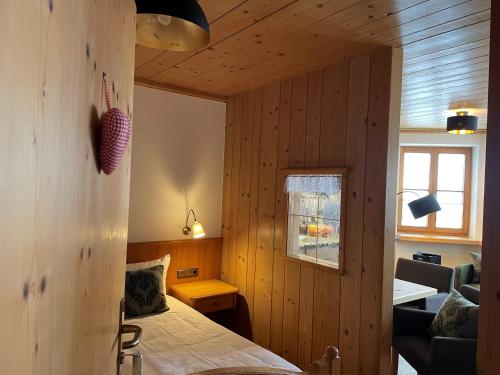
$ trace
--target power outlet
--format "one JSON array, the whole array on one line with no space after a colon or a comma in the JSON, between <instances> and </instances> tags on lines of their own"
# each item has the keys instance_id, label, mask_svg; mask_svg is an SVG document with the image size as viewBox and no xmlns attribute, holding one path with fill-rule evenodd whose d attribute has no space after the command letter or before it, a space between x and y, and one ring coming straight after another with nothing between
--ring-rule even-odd
<instances>
[{"instance_id":1,"label":"power outlet","mask_svg":"<svg viewBox=\"0 0 500 375\"><path fill-rule=\"evenodd\" d=\"M181 269L177 270L177 278L180 279L186 278L197 277L199 273L199 269L197 268L188 268L184 269Z\"/></svg>"}]
</instances>

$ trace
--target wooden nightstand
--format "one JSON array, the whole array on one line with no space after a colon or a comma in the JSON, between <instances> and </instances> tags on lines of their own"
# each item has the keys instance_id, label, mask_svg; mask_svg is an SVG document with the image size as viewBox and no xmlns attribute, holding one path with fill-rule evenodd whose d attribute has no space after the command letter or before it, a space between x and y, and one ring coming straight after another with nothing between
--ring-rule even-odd
<instances>
[{"instance_id":1,"label":"wooden nightstand","mask_svg":"<svg viewBox=\"0 0 500 375\"><path fill-rule=\"evenodd\" d=\"M221 281L213 279L214 280L210 280L174 285L169 287L169 294L190 306L203 314L219 311L236 307L237 297L239 290L235 287Z\"/></svg>"}]
</instances>

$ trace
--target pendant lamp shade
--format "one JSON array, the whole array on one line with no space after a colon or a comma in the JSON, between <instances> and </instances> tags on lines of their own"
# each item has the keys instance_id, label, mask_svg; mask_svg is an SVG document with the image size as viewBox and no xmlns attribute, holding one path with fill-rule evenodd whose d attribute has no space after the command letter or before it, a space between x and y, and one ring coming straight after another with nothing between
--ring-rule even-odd
<instances>
[{"instance_id":1,"label":"pendant lamp shade","mask_svg":"<svg viewBox=\"0 0 500 375\"><path fill-rule=\"evenodd\" d=\"M209 25L203 10L196 0L136 0L137 12L136 26L137 28L137 43L147 47L164 50L183 51L189 51L204 47L209 43L210 39Z\"/></svg>"},{"instance_id":2,"label":"pendant lamp shade","mask_svg":"<svg viewBox=\"0 0 500 375\"><path fill-rule=\"evenodd\" d=\"M457 116L448 117L447 122L447 132L453 134L472 134L476 132L477 128L478 121L478 117L474 116L468 115L468 112L464 111L462 112L457 112Z\"/></svg>"}]
</instances>

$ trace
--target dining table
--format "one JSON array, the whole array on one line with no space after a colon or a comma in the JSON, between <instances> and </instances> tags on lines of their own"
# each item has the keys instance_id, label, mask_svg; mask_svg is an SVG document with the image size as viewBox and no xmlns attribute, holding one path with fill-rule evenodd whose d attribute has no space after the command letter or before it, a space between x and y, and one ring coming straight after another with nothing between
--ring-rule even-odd
<instances>
[{"instance_id":1,"label":"dining table","mask_svg":"<svg viewBox=\"0 0 500 375\"><path fill-rule=\"evenodd\" d=\"M424 298L434 295L438 293L437 289L419 284L394 278L393 301L393 305L397 305L410 302Z\"/></svg>"}]
</instances>

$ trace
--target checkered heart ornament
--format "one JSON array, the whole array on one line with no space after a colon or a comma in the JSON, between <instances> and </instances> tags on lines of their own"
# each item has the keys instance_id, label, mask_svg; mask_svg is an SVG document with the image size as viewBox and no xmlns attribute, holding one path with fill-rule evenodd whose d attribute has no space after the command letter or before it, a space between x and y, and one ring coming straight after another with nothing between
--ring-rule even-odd
<instances>
[{"instance_id":1,"label":"checkered heart ornament","mask_svg":"<svg viewBox=\"0 0 500 375\"><path fill-rule=\"evenodd\" d=\"M102 116L100 121L101 129L99 154L100 166L106 175L110 175L118 166L127 148L132 132L132 127L130 118L117 108L112 108L106 80L106 74L103 74L103 80L107 110Z\"/></svg>"}]
</instances>

